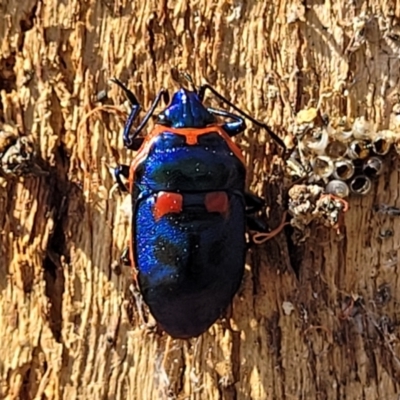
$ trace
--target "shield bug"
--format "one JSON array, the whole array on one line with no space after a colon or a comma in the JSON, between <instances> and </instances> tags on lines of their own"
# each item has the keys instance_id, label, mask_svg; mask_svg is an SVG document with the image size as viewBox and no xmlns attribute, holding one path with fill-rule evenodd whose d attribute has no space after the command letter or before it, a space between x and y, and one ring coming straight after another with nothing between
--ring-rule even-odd
<instances>
[{"instance_id":1,"label":"shield bug","mask_svg":"<svg viewBox=\"0 0 400 400\"><path fill-rule=\"evenodd\" d=\"M245 191L246 166L240 150L231 138L243 132L246 128L244 118L265 129L276 142L284 148L283 142L269 127L253 118L226 99L211 86L206 84L196 89L191 79L187 77L192 86L192 90L182 88L173 94L171 101L165 88L160 90L142 122L133 130L133 124L140 111L140 105L135 95L117 79L112 80L124 91L133 107L124 128L123 136L125 147L138 152L130 166L122 165L115 170L115 177L122 190L130 191L132 198L132 238L130 242L130 254L137 272L137 280L141 293L153 316L168 334L176 338L188 338L198 336L208 329L221 315L230 303L240 285L244 270L246 246L245 234L246 224L253 230L259 230L265 224L251 215L263 208L263 199ZM144 138L139 135L162 99L168 105L159 115L154 129ZM236 114L223 110L206 107L203 102L207 90L238 113ZM122 177L128 180L128 189L124 184Z\"/></svg>"}]
</instances>

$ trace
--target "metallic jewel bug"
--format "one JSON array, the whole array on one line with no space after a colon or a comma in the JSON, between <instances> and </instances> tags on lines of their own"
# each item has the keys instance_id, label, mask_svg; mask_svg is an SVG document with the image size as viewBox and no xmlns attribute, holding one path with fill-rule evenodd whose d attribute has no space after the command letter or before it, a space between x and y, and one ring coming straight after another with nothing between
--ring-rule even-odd
<instances>
[{"instance_id":1,"label":"metallic jewel bug","mask_svg":"<svg viewBox=\"0 0 400 400\"><path fill-rule=\"evenodd\" d=\"M282 140L266 125L256 120L233 104L207 84L196 89L191 78L186 76L193 89L182 88L173 94L171 101L167 90L161 89L143 120L136 129L131 129L140 111L140 105L135 95L117 79L112 79L126 94L133 107L124 128L123 136L125 147L138 152L130 166L122 165L115 170L115 177L121 189L129 191L132 197L132 238L130 242L130 257L137 271L137 281L144 300L160 326L171 336L177 338L190 338L202 334L217 320L228 306L240 285L244 270L246 246L245 234L246 225L253 230L266 230L264 222L252 215L263 207L263 199L245 190L246 167L240 150L231 138L245 131L244 117L267 131L277 144L285 148ZM204 106L203 101L207 90L234 110L237 114ZM169 105L159 114L155 127L145 138L138 136L162 100ZM129 187L125 186L122 178L128 179Z\"/></svg>"}]
</instances>

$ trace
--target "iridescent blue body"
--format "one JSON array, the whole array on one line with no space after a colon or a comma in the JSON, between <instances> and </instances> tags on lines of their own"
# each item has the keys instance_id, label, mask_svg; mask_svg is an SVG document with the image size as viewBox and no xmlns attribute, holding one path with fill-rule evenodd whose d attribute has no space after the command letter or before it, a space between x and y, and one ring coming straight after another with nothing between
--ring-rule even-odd
<instances>
[{"instance_id":1,"label":"iridescent blue body","mask_svg":"<svg viewBox=\"0 0 400 400\"><path fill-rule=\"evenodd\" d=\"M164 132L155 136L144 160L136 166L133 178L133 250L140 288L144 299L155 318L172 337L196 337L210 327L229 305L241 282L245 259L245 203L244 199L245 167L220 135L216 132L199 134L196 144L188 145L184 134L173 133L166 127ZM169 107L160 115L159 120L163 122L167 120L171 128L195 128L201 133L202 129L215 122L215 118L201 103L195 93L182 90L175 94ZM158 192L180 193L183 203L181 212L164 214L159 220L154 214ZM229 199L228 214L207 211L205 197L207 193L225 191Z\"/></svg>"},{"instance_id":2,"label":"iridescent blue body","mask_svg":"<svg viewBox=\"0 0 400 400\"><path fill-rule=\"evenodd\" d=\"M159 115L156 127L143 139L138 136L162 98L166 101L170 98L164 89L160 90L151 108L133 134L129 131L140 110L140 106L135 96L119 80L114 81L125 91L133 106L124 131L124 141L127 148L139 150L130 167L122 166L116 171L116 179L124 190L120 175L129 176L129 189L132 195L133 212L131 253L137 272L137 280L144 299L154 317L164 330L173 337L186 338L200 335L213 324L228 306L240 285L244 269L246 247L245 234L246 224L258 222L247 215L260 209L263 203L261 199L245 191L246 170L242 153L230 138L244 131L245 125L243 118L225 111L205 107L203 103L206 88L241 114L260 126L266 127L243 112L208 85L204 85L197 91L181 89L174 94L170 103ZM216 116L228 118L229 122L218 122Z\"/></svg>"}]
</instances>

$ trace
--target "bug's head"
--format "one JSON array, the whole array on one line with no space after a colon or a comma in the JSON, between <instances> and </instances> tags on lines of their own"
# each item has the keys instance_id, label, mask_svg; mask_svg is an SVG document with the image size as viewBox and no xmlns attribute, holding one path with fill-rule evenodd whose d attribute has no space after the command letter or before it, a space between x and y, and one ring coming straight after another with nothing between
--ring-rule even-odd
<instances>
[{"instance_id":1,"label":"bug's head","mask_svg":"<svg viewBox=\"0 0 400 400\"><path fill-rule=\"evenodd\" d=\"M201 99L190 75L184 72L181 72L174 69L171 73L173 80L179 84L180 88L173 95L169 105L159 114L158 123L175 128L203 128L216 122L216 118L211 114L203 104ZM190 89L186 87L189 82Z\"/></svg>"}]
</instances>

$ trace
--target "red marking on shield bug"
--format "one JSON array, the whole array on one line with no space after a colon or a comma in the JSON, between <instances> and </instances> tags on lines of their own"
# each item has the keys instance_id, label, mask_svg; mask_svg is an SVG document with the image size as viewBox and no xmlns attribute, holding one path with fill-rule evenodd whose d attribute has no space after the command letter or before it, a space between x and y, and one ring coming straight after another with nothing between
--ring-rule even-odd
<instances>
[{"instance_id":1,"label":"red marking on shield bug","mask_svg":"<svg viewBox=\"0 0 400 400\"><path fill-rule=\"evenodd\" d=\"M208 212L217 212L223 214L227 214L229 207L229 201L226 192L221 191L219 192L211 192L206 194L205 199L205 206Z\"/></svg>"},{"instance_id":2,"label":"red marking on shield bug","mask_svg":"<svg viewBox=\"0 0 400 400\"><path fill-rule=\"evenodd\" d=\"M181 194L169 192L164 192L162 191L157 194L157 197L153 209L153 214L156 220L159 220L163 216L170 213L178 213L182 212L183 198Z\"/></svg>"}]
</instances>

